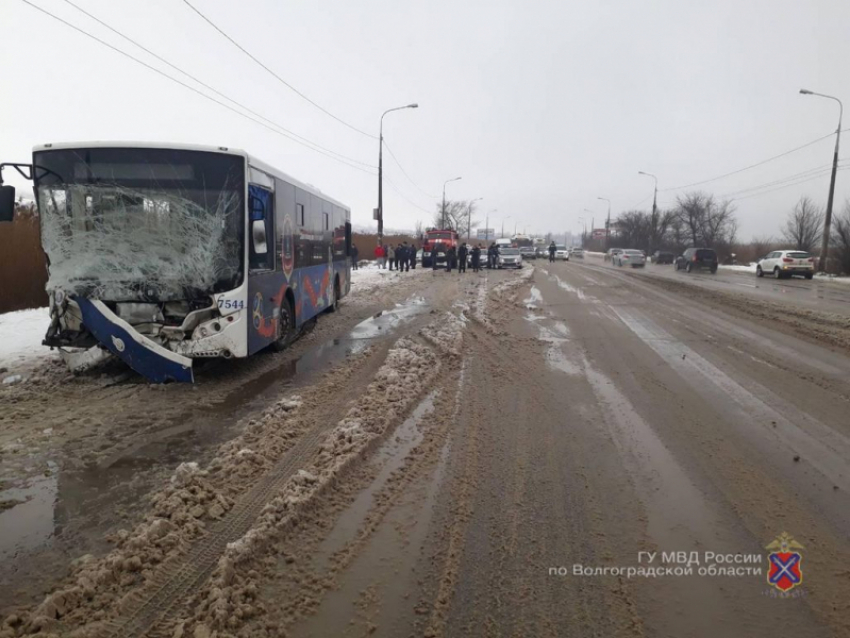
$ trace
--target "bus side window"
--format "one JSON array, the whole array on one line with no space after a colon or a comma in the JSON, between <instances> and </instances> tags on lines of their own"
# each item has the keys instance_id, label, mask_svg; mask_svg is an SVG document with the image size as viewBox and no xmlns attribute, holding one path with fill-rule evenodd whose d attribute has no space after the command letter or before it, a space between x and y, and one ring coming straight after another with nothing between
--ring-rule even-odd
<instances>
[{"instance_id":1,"label":"bus side window","mask_svg":"<svg viewBox=\"0 0 850 638\"><path fill-rule=\"evenodd\" d=\"M249 270L272 270L275 263L274 259L275 247L274 234L273 193L263 188L253 185L249 185Z\"/></svg>"}]
</instances>

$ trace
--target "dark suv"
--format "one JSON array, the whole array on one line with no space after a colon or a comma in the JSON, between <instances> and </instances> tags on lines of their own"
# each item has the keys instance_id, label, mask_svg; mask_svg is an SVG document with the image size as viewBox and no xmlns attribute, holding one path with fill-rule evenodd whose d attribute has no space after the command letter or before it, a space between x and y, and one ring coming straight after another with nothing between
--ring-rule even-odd
<instances>
[{"instance_id":1,"label":"dark suv","mask_svg":"<svg viewBox=\"0 0 850 638\"><path fill-rule=\"evenodd\" d=\"M652 256L652 263L657 264L673 264L675 260L675 256L672 252L660 251L656 251Z\"/></svg>"},{"instance_id":2,"label":"dark suv","mask_svg":"<svg viewBox=\"0 0 850 638\"><path fill-rule=\"evenodd\" d=\"M718 266L718 260L716 252L712 249L704 248L688 248L681 256L676 259L674 266L677 270L685 269L688 272L698 269L709 269L712 274L716 273Z\"/></svg>"}]
</instances>

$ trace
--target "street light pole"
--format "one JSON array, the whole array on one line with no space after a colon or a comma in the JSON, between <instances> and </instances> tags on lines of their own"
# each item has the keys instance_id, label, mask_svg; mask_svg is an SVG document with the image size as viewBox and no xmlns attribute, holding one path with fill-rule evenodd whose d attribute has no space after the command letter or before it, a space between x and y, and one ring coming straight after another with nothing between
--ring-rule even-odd
<instances>
[{"instance_id":1,"label":"street light pole","mask_svg":"<svg viewBox=\"0 0 850 638\"><path fill-rule=\"evenodd\" d=\"M824 221L824 227L822 241L821 256L819 262L819 272L826 272L830 236L834 196L838 160L840 137L843 115L843 103L836 97L818 93L804 89L800 89L800 93L804 95L813 95L837 101L840 108L838 124L836 132L836 140L826 213Z\"/></svg>"},{"instance_id":2,"label":"street light pole","mask_svg":"<svg viewBox=\"0 0 850 638\"><path fill-rule=\"evenodd\" d=\"M401 110L411 108L418 108L417 102L403 106L389 109L383 113L380 119L379 138L378 191L378 233L377 241L378 245L382 245L383 233L383 212L382 189L382 160L383 138L382 128L383 126L383 119L385 115L393 111Z\"/></svg>"},{"instance_id":3,"label":"street light pole","mask_svg":"<svg viewBox=\"0 0 850 638\"><path fill-rule=\"evenodd\" d=\"M657 190L658 180L656 176L647 172L639 171L639 174L652 177L654 180L653 207L652 208L652 220L654 224L657 224ZM653 246L646 247L651 250Z\"/></svg>"},{"instance_id":4,"label":"street light pole","mask_svg":"<svg viewBox=\"0 0 850 638\"><path fill-rule=\"evenodd\" d=\"M468 217L467 234L467 238L471 240L471 221L473 205L476 201L481 201L485 198L480 197L474 199L469 202L468 209Z\"/></svg>"},{"instance_id":5,"label":"street light pole","mask_svg":"<svg viewBox=\"0 0 850 638\"><path fill-rule=\"evenodd\" d=\"M593 210L587 209L583 209L583 211L592 214L591 221L591 231L590 240L592 241L593 237L593 233L595 226L595 214ZM584 235L586 236L586 219L585 222L585 226ZM584 237L583 242L587 241L587 237Z\"/></svg>"},{"instance_id":6,"label":"street light pole","mask_svg":"<svg viewBox=\"0 0 850 638\"><path fill-rule=\"evenodd\" d=\"M598 197L597 200L602 200L608 202L608 211L606 223L606 227L605 248L606 252L609 247L610 222L611 208L611 200L603 197Z\"/></svg>"},{"instance_id":7,"label":"street light pole","mask_svg":"<svg viewBox=\"0 0 850 638\"><path fill-rule=\"evenodd\" d=\"M452 178L444 182L443 191L442 202L441 225L444 230L446 227L446 187L447 183L459 180L463 177L455 177L457 178Z\"/></svg>"},{"instance_id":8,"label":"street light pole","mask_svg":"<svg viewBox=\"0 0 850 638\"><path fill-rule=\"evenodd\" d=\"M512 216L508 216L502 219L501 234L501 238L504 238L504 224L505 220L512 218L510 217Z\"/></svg>"}]
</instances>

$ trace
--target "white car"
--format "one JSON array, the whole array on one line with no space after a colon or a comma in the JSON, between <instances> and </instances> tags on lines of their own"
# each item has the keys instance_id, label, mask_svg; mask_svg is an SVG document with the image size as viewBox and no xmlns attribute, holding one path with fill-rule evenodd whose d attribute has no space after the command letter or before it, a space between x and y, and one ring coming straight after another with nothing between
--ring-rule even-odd
<instances>
[{"instance_id":1,"label":"white car","mask_svg":"<svg viewBox=\"0 0 850 638\"><path fill-rule=\"evenodd\" d=\"M801 275L810 280L814 273L814 259L812 255L804 251L788 250L772 251L757 264L756 273L759 278L770 274L777 279L792 277L794 274Z\"/></svg>"},{"instance_id":2,"label":"white car","mask_svg":"<svg viewBox=\"0 0 850 638\"><path fill-rule=\"evenodd\" d=\"M633 267L645 267L646 263L646 259L645 255L642 251L630 249L626 249L616 253L613 257L613 263L619 266Z\"/></svg>"},{"instance_id":3,"label":"white car","mask_svg":"<svg viewBox=\"0 0 850 638\"><path fill-rule=\"evenodd\" d=\"M522 268L522 256L518 248L500 248L498 260L498 268Z\"/></svg>"},{"instance_id":4,"label":"white car","mask_svg":"<svg viewBox=\"0 0 850 638\"><path fill-rule=\"evenodd\" d=\"M580 258L584 258L584 250L581 248L572 248L570 251L570 255L571 257Z\"/></svg>"},{"instance_id":5,"label":"white car","mask_svg":"<svg viewBox=\"0 0 850 638\"><path fill-rule=\"evenodd\" d=\"M564 246L556 246L555 259L558 260L569 261L570 255L570 251Z\"/></svg>"}]
</instances>

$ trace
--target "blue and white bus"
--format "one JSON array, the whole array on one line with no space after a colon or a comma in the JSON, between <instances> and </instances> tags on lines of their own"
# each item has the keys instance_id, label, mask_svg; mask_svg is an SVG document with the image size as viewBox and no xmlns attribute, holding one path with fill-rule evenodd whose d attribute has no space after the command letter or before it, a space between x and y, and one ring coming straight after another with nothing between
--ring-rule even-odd
<instances>
[{"instance_id":1,"label":"blue and white bus","mask_svg":"<svg viewBox=\"0 0 850 638\"><path fill-rule=\"evenodd\" d=\"M246 357L268 347L285 349L305 323L325 311L333 311L349 290L351 237L350 208L237 149L182 145L98 142L70 144L48 144L34 148L32 173L40 220L42 245L49 263L50 325L43 344L60 348L69 360L85 352L87 361L107 350L153 382L193 381L193 358Z\"/></svg>"}]
</instances>

